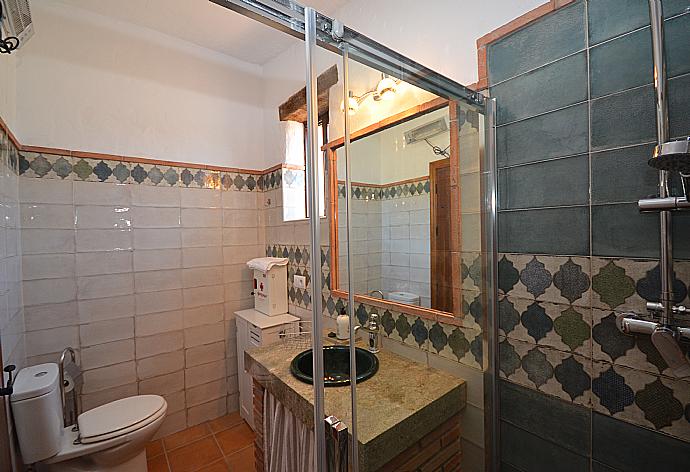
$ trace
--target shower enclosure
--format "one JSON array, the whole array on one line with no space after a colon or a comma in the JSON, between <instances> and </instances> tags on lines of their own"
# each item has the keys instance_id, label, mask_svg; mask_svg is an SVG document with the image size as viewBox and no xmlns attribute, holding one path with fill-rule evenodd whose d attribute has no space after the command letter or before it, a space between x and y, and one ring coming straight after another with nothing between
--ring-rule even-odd
<instances>
[{"instance_id":1,"label":"shower enclosure","mask_svg":"<svg viewBox=\"0 0 690 472\"><path fill-rule=\"evenodd\" d=\"M211 0L217 4L302 40L305 54L307 215L319 216L320 188L326 188L326 217L310 217L310 271L311 303L310 338L312 386L297 397L314 405L307 422L313 429L313 470L394 470L413 463L451 470L463 463L463 470L494 470L496 453L496 363L497 355L495 317L496 256L495 213L496 208L494 102L345 26L342 22L288 0ZM349 378L357 377L359 355L355 347L375 353L381 365L371 379L344 387L325 387L324 380L332 367L324 359L324 345L335 343L328 333L335 330L337 315L348 315L347 338L341 344L349 350ZM316 75L335 63L339 81L327 92ZM280 381L278 372L257 389L269 390ZM329 127L329 142L320 143L319 125ZM322 110L325 99L329 104L326 122ZM269 470L284 470L275 464L264 464ZM271 461L267 454L257 462Z\"/></svg>"}]
</instances>

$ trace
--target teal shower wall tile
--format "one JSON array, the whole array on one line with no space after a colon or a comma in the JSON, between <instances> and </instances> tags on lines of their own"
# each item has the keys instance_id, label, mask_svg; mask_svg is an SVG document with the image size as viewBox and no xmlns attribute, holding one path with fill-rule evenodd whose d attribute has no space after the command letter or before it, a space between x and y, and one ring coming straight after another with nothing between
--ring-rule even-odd
<instances>
[{"instance_id":1,"label":"teal shower wall tile","mask_svg":"<svg viewBox=\"0 0 690 472\"><path fill-rule=\"evenodd\" d=\"M668 77L672 77L690 72L690 13L682 16L666 21L664 26L665 46L667 69ZM690 4L685 0L686 6L690 8Z\"/></svg>"},{"instance_id":2,"label":"teal shower wall tile","mask_svg":"<svg viewBox=\"0 0 690 472\"><path fill-rule=\"evenodd\" d=\"M587 99L587 73L586 54L582 52L502 83L491 88L491 96L497 98L498 105L497 116L497 123L501 124L526 118L557 109L583 101Z\"/></svg>"},{"instance_id":3,"label":"teal shower wall tile","mask_svg":"<svg viewBox=\"0 0 690 472\"><path fill-rule=\"evenodd\" d=\"M565 255L589 255L589 209L585 207L568 207L566 208L522 210L499 212L498 218L499 236L499 252Z\"/></svg>"},{"instance_id":4,"label":"teal shower wall tile","mask_svg":"<svg viewBox=\"0 0 690 472\"><path fill-rule=\"evenodd\" d=\"M588 5L589 28L590 44L596 44L606 40L644 26L650 23L649 17L648 0L589 0Z\"/></svg>"},{"instance_id":5,"label":"teal shower wall tile","mask_svg":"<svg viewBox=\"0 0 690 472\"><path fill-rule=\"evenodd\" d=\"M654 145L649 144L620 149L595 153L591 154L592 178L592 203L629 202L634 202L643 197L656 194L658 183L658 173L646 164L653 153Z\"/></svg>"},{"instance_id":6,"label":"teal shower wall tile","mask_svg":"<svg viewBox=\"0 0 690 472\"><path fill-rule=\"evenodd\" d=\"M605 205L597 205L592 207L592 252L594 256L645 257L659 257L659 218L657 214L640 214L636 203L629 204Z\"/></svg>"},{"instance_id":7,"label":"teal shower wall tile","mask_svg":"<svg viewBox=\"0 0 690 472\"><path fill-rule=\"evenodd\" d=\"M676 472L687 471L690 460L690 448L687 443L669 437L595 412L592 419L593 443L593 460L612 468L603 468L598 470L642 471L653 470L668 472Z\"/></svg>"},{"instance_id":8,"label":"teal shower wall tile","mask_svg":"<svg viewBox=\"0 0 690 472\"><path fill-rule=\"evenodd\" d=\"M552 472L557 470L561 472L589 472L589 458L572 452L548 440L542 438L506 422L502 421L500 425L500 451L502 460L509 463L521 470L532 472Z\"/></svg>"},{"instance_id":9,"label":"teal shower wall tile","mask_svg":"<svg viewBox=\"0 0 690 472\"><path fill-rule=\"evenodd\" d=\"M588 154L572 157L508 168L499 170L499 194L500 198L499 209L506 209L570 205L587 204L589 200L589 159Z\"/></svg>"},{"instance_id":10,"label":"teal shower wall tile","mask_svg":"<svg viewBox=\"0 0 690 472\"><path fill-rule=\"evenodd\" d=\"M589 135L588 130L588 105L584 103L497 128L496 136L497 146L497 162L499 167L525 163L551 158L578 154L587 152Z\"/></svg>"},{"instance_id":11,"label":"teal shower wall tile","mask_svg":"<svg viewBox=\"0 0 690 472\"><path fill-rule=\"evenodd\" d=\"M654 141L656 139L655 104L653 86L649 85L591 101L591 142L593 150L599 150Z\"/></svg>"},{"instance_id":12,"label":"teal shower wall tile","mask_svg":"<svg viewBox=\"0 0 690 472\"><path fill-rule=\"evenodd\" d=\"M635 32L615 39L590 49L590 69L591 97L598 97L643 85L653 83L652 51L650 27Z\"/></svg>"},{"instance_id":13,"label":"teal shower wall tile","mask_svg":"<svg viewBox=\"0 0 690 472\"><path fill-rule=\"evenodd\" d=\"M685 12L690 12L690 5L687 0L663 0L663 5L664 17L667 18Z\"/></svg>"},{"instance_id":14,"label":"teal shower wall tile","mask_svg":"<svg viewBox=\"0 0 690 472\"><path fill-rule=\"evenodd\" d=\"M592 472L621 472L616 469L610 467L602 463L596 461L592 461Z\"/></svg>"},{"instance_id":15,"label":"teal shower wall tile","mask_svg":"<svg viewBox=\"0 0 690 472\"><path fill-rule=\"evenodd\" d=\"M588 409L556 399L506 381L499 381L500 401L502 405L510 405L510 408L501 408L501 419L544 439L551 441L570 451L583 456L587 456L591 453L589 438L591 432L590 423L591 414Z\"/></svg>"},{"instance_id":16,"label":"teal shower wall tile","mask_svg":"<svg viewBox=\"0 0 690 472\"><path fill-rule=\"evenodd\" d=\"M585 48L585 34L584 1L561 9L489 46L487 53L489 78L491 85L502 81L561 58Z\"/></svg>"},{"instance_id":17,"label":"teal shower wall tile","mask_svg":"<svg viewBox=\"0 0 690 472\"><path fill-rule=\"evenodd\" d=\"M686 75L668 81L669 111L670 133L673 138L684 137L690 135L690 75Z\"/></svg>"}]
</instances>

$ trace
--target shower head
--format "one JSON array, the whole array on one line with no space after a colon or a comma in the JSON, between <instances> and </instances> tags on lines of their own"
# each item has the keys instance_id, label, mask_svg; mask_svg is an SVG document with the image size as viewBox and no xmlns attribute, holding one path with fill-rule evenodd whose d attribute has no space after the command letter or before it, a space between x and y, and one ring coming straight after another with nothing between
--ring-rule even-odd
<instances>
[{"instance_id":1,"label":"shower head","mask_svg":"<svg viewBox=\"0 0 690 472\"><path fill-rule=\"evenodd\" d=\"M658 170L673 171L686 175L690 175L690 138L674 141L672 141L656 146L654 152L653 157L647 162L650 166Z\"/></svg>"}]
</instances>

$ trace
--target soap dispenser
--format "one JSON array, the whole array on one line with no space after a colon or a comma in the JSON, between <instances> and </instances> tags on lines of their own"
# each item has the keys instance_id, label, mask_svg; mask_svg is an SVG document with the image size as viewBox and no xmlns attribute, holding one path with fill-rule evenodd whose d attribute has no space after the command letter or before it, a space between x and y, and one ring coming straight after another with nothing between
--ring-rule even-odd
<instances>
[{"instance_id":1,"label":"soap dispenser","mask_svg":"<svg viewBox=\"0 0 690 472\"><path fill-rule=\"evenodd\" d=\"M345 308L342 308L339 314L336 319L336 336L338 340L345 340L349 339L349 316L348 316Z\"/></svg>"}]
</instances>

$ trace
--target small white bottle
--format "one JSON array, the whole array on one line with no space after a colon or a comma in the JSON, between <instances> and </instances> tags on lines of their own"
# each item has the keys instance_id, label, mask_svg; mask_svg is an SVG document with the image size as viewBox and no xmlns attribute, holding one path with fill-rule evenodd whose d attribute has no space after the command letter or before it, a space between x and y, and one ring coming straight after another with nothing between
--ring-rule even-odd
<instances>
[{"instance_id":1,"label":"small white bottle","mask_svg":"<svg viewBox=\"0 0 690 472\"><path fill-rule=\"evenodd\" d=\"M336 336L338 340L345 340L349 339L349 317L346 313L345 309L343 309L336 319Z\"/></svg>"}]
</instances>

